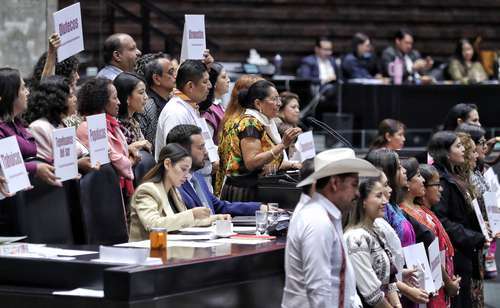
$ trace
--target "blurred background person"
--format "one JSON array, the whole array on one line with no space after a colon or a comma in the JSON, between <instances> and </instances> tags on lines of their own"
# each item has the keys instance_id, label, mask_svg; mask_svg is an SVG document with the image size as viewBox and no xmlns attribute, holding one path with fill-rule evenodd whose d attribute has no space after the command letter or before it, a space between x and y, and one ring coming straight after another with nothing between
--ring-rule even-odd
<instances>
[{"instance_id":1,"label":"blurred background person","mask_svg":"<svg viewBox=\"0 0 500 308\"><path fill-rule=\"evenodd\" d=\"M371 144L370 149L387 148L393 150L400 150L404 147L405 139L405 131L406 127L403 123L397 120L391 119L385 119L380 122L378 129L378 133L375 139Z\"/></svg>"},{"instance_id":2,"label":"blurred background person","mask_svg":"<svg viewBox=\"0 0 500 308\"><path fill-rule=\"evenodd\" d=\"M478 60L478 56L471 43L468 39L460 39L457 43L454 55L449 64L448 68L448 72L452 80L465 84L470 84L479 83L488 79L488 77L482 65Z\"/></svg>"},{"instance_id":3,"label":"blurred background person","mask_svg":"<svg viewBox=\"0 0 500 308\"><path fill-rule=\"evenodd\" d=\"M378 77L379 71L377 65L377 60L373 52L373 47L371 44L370 39L365 33L357 32L352 39L352 51L344 56L342 63L343 77L348 80L351 79L372 79Z\"/></svg>"}]
</instances>

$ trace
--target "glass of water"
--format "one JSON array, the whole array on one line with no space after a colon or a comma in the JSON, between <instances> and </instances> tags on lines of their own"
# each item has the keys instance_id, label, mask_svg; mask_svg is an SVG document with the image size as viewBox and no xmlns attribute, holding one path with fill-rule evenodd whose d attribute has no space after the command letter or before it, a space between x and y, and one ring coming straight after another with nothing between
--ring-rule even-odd
<instances>
[{"instance_id":1,"label":"glass of water","mask_svg":"<svg viewBox=\"0 0 500 308\"><path fill-rule=\"evenodd\" d=\"M256 235L263 235L267 234L268 219L268 215L267 211L256 210L258 211L255 212L256 224Z\"/></svg>"}]
</instances>

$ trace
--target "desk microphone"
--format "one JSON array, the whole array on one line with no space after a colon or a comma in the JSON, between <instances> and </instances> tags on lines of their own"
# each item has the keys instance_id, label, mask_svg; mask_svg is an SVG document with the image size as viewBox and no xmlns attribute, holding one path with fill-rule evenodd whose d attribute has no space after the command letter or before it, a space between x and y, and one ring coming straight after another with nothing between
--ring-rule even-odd
<instances>
[{"instance_id":1,"label":"desk microphone","mask_svg":"<svg viewBox=\"0 0 500 308\"><path fill-rule=\"evenodd\" d=\"M314 118L314 117L311 116L306 118L306 120L320 127L325 130L328 134L334 137L343 144L348 147L352 149L354 149L353 148L352 144L339 133L331 127L325 123L321 121Z\"/></svg>"}]
</instances>

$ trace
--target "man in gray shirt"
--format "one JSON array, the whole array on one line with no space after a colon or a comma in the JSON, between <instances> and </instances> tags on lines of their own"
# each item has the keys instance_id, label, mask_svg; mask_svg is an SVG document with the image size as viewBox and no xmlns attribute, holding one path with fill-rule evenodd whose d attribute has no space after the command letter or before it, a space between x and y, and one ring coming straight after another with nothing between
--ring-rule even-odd
<instances>
[{"instance_id":1,"label":"man in gray shirt","mask_svg":"<svg viewBox=\"0 0 500 308\"><path fill-rule=\"evenodd\" d=\"M113 81L117 75L124 71L127 72L134 72L134 68L138 57L141 55L141 51L137 49L136 43L130 35L123 33L114 33L105 40L103 54L104 52L104 60L107 65L98 72L97 77L106 78Z\"/></svg>"}]
</instances>

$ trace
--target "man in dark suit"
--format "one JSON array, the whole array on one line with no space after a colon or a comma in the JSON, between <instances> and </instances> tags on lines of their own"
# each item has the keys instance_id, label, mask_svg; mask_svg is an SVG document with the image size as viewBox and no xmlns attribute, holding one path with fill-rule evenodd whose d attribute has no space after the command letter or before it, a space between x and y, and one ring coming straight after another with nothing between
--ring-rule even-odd
<instances>
[{"instance_id":1,"label":"man in dark suit","mask_svg":"<svg viewBox=\"0 0 500 308\"><path fill-rule=\"evenodd\" d=\"M203 176L194 171L203 168L207 155L201 129L195 125L183 124L175 127L170 131L167 137L166 144L171 143L177 143L184 147L190 154L192 158L191 178L187 181L179 188L183 201L188 209L201 206L209 208L213 214L229 214L233 216L254 216L256 210L267 210L268 207L258 202L233 202L223 201L212 194Z\"/></svg>"},{"instance_id":2,"label":"man in dark suit","mask_svg":"<svg viewBox=\"0 0 500 308\"><path fill-rule=\"evenodd\" d=\"M389 68L390 64L397 58L401 59L403 66L403 79L411 82L414 78L418 78L432 69L433 61L431 57L422 58L421 54L413 48L414 39L412 33L407 29L399 29L394 36L394 46L389 46L383 51L381 59L384 76L390 76Z\"/></svg>"},{"instance_id":3,"label":"man in dark suit","mask_svg":"<svg viewBox=\"0 0 500 308\"><path fill-rule=\"evenodd\" d=\"M310 55L302 59L301 64L297 71L297 77L302 78L312 79L314 83L322 85L338 79L338 70L335 59L332 55L332 51L333 45L331 40L326 37L321 37L316 40L315 49L314 47L315 55Z\"/></svg>"}]
</instances>

